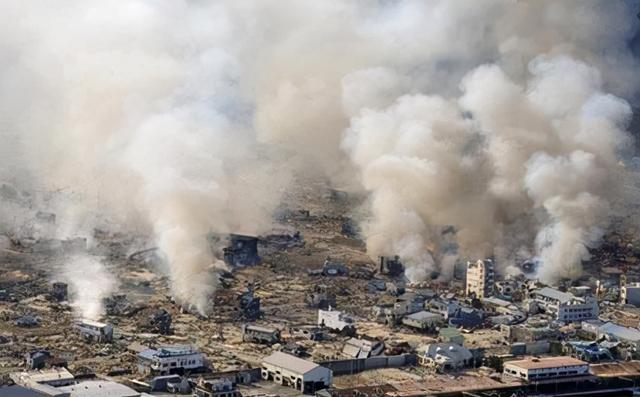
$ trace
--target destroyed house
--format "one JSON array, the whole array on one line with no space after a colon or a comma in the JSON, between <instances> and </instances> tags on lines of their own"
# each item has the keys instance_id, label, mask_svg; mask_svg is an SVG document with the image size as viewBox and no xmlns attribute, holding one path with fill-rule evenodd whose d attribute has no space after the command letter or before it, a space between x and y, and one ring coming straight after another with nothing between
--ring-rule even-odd
<instances>
[{"instance_id":1,"label":"destroyed house","mask_svg":"<svg viewBox=\"0 0 640 397\"><path fill-rule=\"evenodd\" d=\"M318 325L322 326L334 331L342 333L348 335L355 335L355 325L353 319L340 311L330 309L328 310L318 310Z\"/></svg>"},{"instance_id":2,"label":"destroyed house","mask_svg":"<svg viewBox=\"0 0 640 397\"><path fill-rule=\"evenodd\" d=\"M194 390L194 396L199 397L242 397L236 386L230 379L224 378L220 378L218 379L202 380L197 383Z\"/></svg>"},{"instance_id":3,"label":"destroyed house","mask_svg":"<svg viewBox=\"0 0 640 397\"><path fill-rule=\"evenodd\" d=\"M103 343L111 342L113 339L113 327L109 324L94 321L84 319L86 320L81 320L75 324L74 323L74 328L84 337L86 341L92 342Z\"/></svg>"},{"instance_id":4,"label":"destroyed house","mask_svg":"<svg viewBox=\"0 0 640 397\"><path fill-rule=\"evenodd\" d=\"M346 342L342 352L346 355L355 358L366 358L379 355L383 353L384 347L384 342L376 340L359 339L355 338L351 338Z\"/></svg>"},{"instance_id":5,"label":"destroyed house","mask_svg":"<svg viewBox=\"0 0 640 397\"><path fill-rule=\"evenodd\" d=\"M434 368L440 371L445 371L463 368L472 366L474 363L474 357L470 350L462 346L452 343L439 343L427 345L417 358L420 365Z\"/></svg>"},{"instance_id":6,"label":"destroyed house","mask_svg":"<svg viewBox=\"0 0 640 397\"><path fill-rule=\"evenodd\" d=\"M385 274L391 277L398 277L404 273L404 267L400 260L398 255L393 258L387 258L383 256L379 256L379 270L381 274Z\"/></svg>"},{"instance_id":7,"label":"destroyed house","mask_svg":"<svg viewBox=\"0 0 640 397\"><path fill-rule=\"evenodd\" d=\"M258 254L258 238L254 237L234 234L230 235L230 247L224 248L223 252L224 256L224 260L229 266L238 267L250 266L258 264L261 260Z\"/></svg>"},{"instance_id":8,"label":"destroyed house","mask_svg":"<svg viewBox=\"0 0 640 397\"><path fill-rule=\"evenodd\" d=\"M205 368L204 355L191 346L166 346L156 349L148 349L143 351L138 354L138 370L142 373L156 375L181 374L187 371L197 371Z\"/></svg>"},{"instance_id":9,"label":"destroyed house","mask_svg":"<svg viewBox=\"0 0 640 397\"><path fill-rule=\"evenodd\" d=\"M272 344L280 342L280 331L276 329L269 328L255 325L243 324L242 329L242 340L245 342L249 342L267 344Z\"/></svg>"}]
</instances>

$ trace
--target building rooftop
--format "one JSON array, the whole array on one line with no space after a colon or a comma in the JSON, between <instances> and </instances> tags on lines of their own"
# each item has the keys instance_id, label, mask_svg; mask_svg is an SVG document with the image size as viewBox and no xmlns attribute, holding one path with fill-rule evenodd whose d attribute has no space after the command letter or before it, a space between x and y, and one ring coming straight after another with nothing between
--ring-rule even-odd
<instances>
[{"instance_id":1,"label":"building rooftop","mask_svg":"<svg viewBox=\"0 0 640 397\"><path fill-rule=\"evenodd\" d=\"M100 328L106 327L108 324L92 320L88 319L82 319L76 324L81 325L86 325L95 327Z\"/></svg>"},{"instance_id":2,"label":"building rooftop","mask_svg":"<svg viewBox=\"0 0 640 397\"><path fill-rule=\"evenodd\" d=\"M65 380L72 381L75 377L65 368L53 368L49 369L24 372L12 373L11 378L15 381L16 377L23 381L27 381L29 380L38 383L46 383L56 381L61 381Z\"/></svg>"},{"instance_id":3,"label":"building rooftop","mask_svg":"<svg viewBox=\"0 0 640 397\"><path fill-rule=\"evenodd\" d=\"M508 361L503 364L508 365L512 365L524 369L537 369L561 367L570 366L587 365L587 363L583 361L571 357L559 356L557 357L531 358L520 360Z\"/></svg>"},{"instance_id":4,"label":"building rooftop","mask_svg":"<svg viewBox=\"0 0 640 397\"><path fill-rule=\"evenodd\" d=\"M302 359L295 356L280 352L276 352L264 358L263 362L271 365L285 369L289 371L297 373L302 374L309 372L314 369L320 367L319 365L313 362Z\"/></svg>"},{"instance_id":5,"label":"building rooftop","mask_svg":"<svg viewBox=\"0 0 640 397\"><path fill-rule=\"evenodd\" d=\"M571 294L567 293L548 287L543 288L539 289L534 292L536 294L550 299L557 300L563 303L571 301L575 297Z\"/></svg>"},{"instance_id":6,"label":"building rooftop","mask_svg":"<svg viewBox=\"0 0 640 397\"><path fill-rule=\"evenodd\" d=\"M73 397L139 397L140 393L122 384L109 381L99 381L91 380L72 385L56 388L62 391L70 392Z\"/></svg>"},{"instance_id":7,"label":"building rooftop","mask_svg":"<svg viewBox=\"0 0 640 397\"><path fill-rule=\"evenodd\" d=\"M406 318L419 321L422 320L426 320L432 318L441 317L441 315L427 311L420 311L406 316Z\"/></svg>"},{"instance_id":8,"label":"building rooftop","mask_svg":"<svg viewBox=\"0 0 640 397\"><path fill-rule=\"evenodd\" d=\"M40 393L36 391L16 385L10 386L0 386L0 396L23 397L47 397L47 394Z\"/></svg>"}]
</instances>

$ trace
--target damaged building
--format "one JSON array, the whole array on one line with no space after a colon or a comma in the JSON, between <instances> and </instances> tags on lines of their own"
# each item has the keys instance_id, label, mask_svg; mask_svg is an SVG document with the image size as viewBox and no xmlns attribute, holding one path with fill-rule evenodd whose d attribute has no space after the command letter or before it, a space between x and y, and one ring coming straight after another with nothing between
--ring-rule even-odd
<instances>
[{"instance_id":1,"label":"damaged building","mask_svg":"<svg viewBox=\"0 0 640 397\"><path fill-rule=\"evenodd\" d=\"M470 350L462 346L452 343L438 343L434 344L426 345L420 352L418 356L418 363L423 366L431 368L441 372L460 369L473 366L474 364L474 356Z\"/></svg>"},{"instance_id":2,"label":"damaged building","mask_svg":"<svg viewBox=\"0 0 640 397\"><path fill-rule=\"evenodd\" d=\"M160 334L167 335L171 333L172 317L170 313L163 309L161 309L154 312L149 318L149 322L152 328Z\"/></svg>"},{"instance_id":3,"label":"damaged building","mask_svg":"<svg viewBox=\"0 0 640 397\"><path fill-rule=\"evenodd\" d=\"M99 322L85 319L79 321L74 324L74 328L87 342L104 343L109 343L113 341L113 327L109 324Z\"/></svg>"},{"instance_id":4,"label":"damaged building","mask_svg":"<svg viewBox=\"0 0 640 397\"><path fill-rule=\"evenodd\" d=\"M391 277L397 277L401 276L404 272L404 267L400 260L400 256L395 256L392 258L388 258L380 255L379 260L379 270L380 274L387 275Z\"/></svg>"},{"instance_id":5,"label":"damaged building","mask_svg":"<svg viewBox=\"0 0 640 397\"><path fill-rule=\"evenodd\" d=\"M350 338L345 344L343 348L342 353L349 357L356 358L366 358L380 355L383 353L385 346L383 341L358 338Z\"/></svg>"},{"instance_id":6,"label":"damaged building","mask_svg":"<svg viewBox=\"0 0 640 397\"><path fill-rule=\"evenodd\" d=\"M181 346L164 346L157 349L148 349L144 350L138 354L138 371L145 374L154 375L182 374L188 371L195 372L205 368L204 355L194 348L190 346Z\"/></svg>"},{"instance_id":7,"label":"damaged building","mask_svg":"<svg viewBox=\"0 0 640 397\"><path fill-rule=\"evenodd\" d=\"M281 338L279 330L271 328L256 325L246 324L242 324L242 338L243 342L248 342L271 345L272 344L279 343Z\"/></svg>"},{"instance_id":8,"label":"damaged building","mask_svg":"<svg viewBox=\"0 0 640 397\"><path fill-rule=\"evenodd\" d=\"M272 381L278 384L291 387L305 394L313 394L317 391L330 387L333 379L333 374L331 370L309 361L281 352L274 352L269 356L264 358L261 367L261 373L262 379Z\"/></svg>"},{"instance_id":9,"label":"damaged building","mask_svg":"<svg viewBox=\"0 0 640 397\"><path fill-rule=\"evenodd\" d=\"M494 265L492 260L487 259L485 260L479 260L475 262L467 262L466 281L466 288L465 292L467 297L481 299L492 295L495 281Z\"/></svg>"},{"instance_id":10,"label":"damaged building","mask_svg":"<svg viewBox=\"0 0 640 397\"><path fill-rule=\"evenodd\" d=\"M227 265L234 267L241 267L257 265L262 260L258 254L258 238L256 237L234 234L230 235L230 246L223 249L224 260Z\"/></svg>"},{"instance_id":11,"label":"damaged building","mask_svg":"<svg viewBox=\"0 0 640 397\"><path fill-rule=\"evenodd\" d=\"M599 311L597 299L593 296L581 297L576 297L569 293L564 292L548 287L544 287L533 292L529 302L531 311L535 312L535 308L537 308L545 313L555 316L556 320L563 322L577 322L594 319L597 319Z\"/></svg>"},{"instance_id":12,"label":"damaged building","mask_svg":"<svg viewBox=\"0 0 640 397\"><path fill-rule=\"evenodd\" d=\"M318 325L339 333L352 336L356 334L356 329L354 319L340 311L329 309L327 310L318 310Z\"/></svg>"}]
</instances>

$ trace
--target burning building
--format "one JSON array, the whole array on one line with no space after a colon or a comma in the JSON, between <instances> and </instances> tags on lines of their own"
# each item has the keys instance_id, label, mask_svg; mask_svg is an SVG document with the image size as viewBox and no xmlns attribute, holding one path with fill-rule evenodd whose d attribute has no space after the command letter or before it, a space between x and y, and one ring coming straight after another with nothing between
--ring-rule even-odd
<instances>
[{"instance_id":1,"label":"burning building","mask_svg":"<svg viewBox=\"0 0 640 397\"><path fill-rule=\"evenodd\" d=\"M258 238L244 235L232 234L230 237L230 246L223 249L225 263L229 265L229 266L238 267L252 266L258 264L261 260L258 254Z\"/></svg>"}]
</instances>

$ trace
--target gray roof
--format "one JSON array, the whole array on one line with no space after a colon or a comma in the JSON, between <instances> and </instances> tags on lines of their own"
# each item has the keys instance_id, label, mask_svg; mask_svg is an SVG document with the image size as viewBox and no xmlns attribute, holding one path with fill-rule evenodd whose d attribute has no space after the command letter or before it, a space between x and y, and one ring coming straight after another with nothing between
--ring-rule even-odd
<instances>
[{"instance_id":1,"label":"gray roof","mask_svg":"<svg viewBox=\"0 0 640 397\"><path fill-rule=\"evenodd\" d=\"M0 386L0 396L23 397L46 397L46 395L17 385L11 386Z\"/></svg>"},{"instance_id":2,"label":"gray roof","mask_svg":"<svg viewBox=\"0 0 640 397\"><path fill-rule=\"evenodd\" d=\"M541 296L551 299L557 300L563 303L569 301L575 297L571 294L567 293L548 287L544 287L535 291L534 293Z\"/></svg>"},{"instance_id":3,"label":"gray roof","mask_svg":"<svg viewBox=\"0 0 640 397\"><path fill-rule=\"evenodd\" d=\"M295 356L280 352L276 352L264 358L263 362L274 366L282 368L295 373L304 374L309 372L321 366L313 362L302 359Z\"/></svg>"},{"instance_id":4,"label":"gray roof","mask_svg":"<svg viewBox=\"0 0 640 397\"><path fill-rule=\"evenodd\" d=\"M636 330L636 329L624 327L610 322L604 324L599 327L600 332L613 336L618 339L624 341L636 342L640 341L640 331Z\"/></svg>"},{"instance_id":5,"label":"gray roof","mask_svg":"<svg viewBox=\"0 0 640 397\"><path fill-rule=\"evenodd\" d=\"M56 388L62 391L70 392L72 397L139 397L140 393L122 384L109 381L98 381L93 380L89 381L85 381L77 384Z\"/></svg>"},{"instance_id":6,"label":"gray roof","mask_svg":"<svg viewBox=\"0 0 640 397\"><path fill-rule=\"evenodd\" d=\"M442 317L441 315L427 311L422 311L407 315L409 316L405 316L410 319L419 321L438 317L438 318Z\"/></svg>"}]
</instances>

